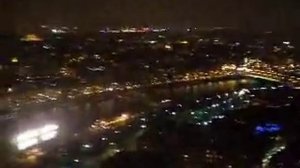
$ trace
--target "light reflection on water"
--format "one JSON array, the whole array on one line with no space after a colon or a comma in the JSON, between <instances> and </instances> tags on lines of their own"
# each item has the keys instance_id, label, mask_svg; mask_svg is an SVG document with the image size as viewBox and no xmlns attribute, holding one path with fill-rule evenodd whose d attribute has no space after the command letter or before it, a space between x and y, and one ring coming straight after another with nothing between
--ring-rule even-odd
<instances>
[{"instance_id":1,"label":"light reflection on water","mask_svg":"<svg viewBox=\"0 0 300 168\"><path fill-rule=\"evenodd\" d=\"M217 93L230 92L243 88L250 88L268 85L272 85L272 83L260 80L248 79L241 79L237 80L228 80L222 81L191 84L182 84L171 86L173 87L166 86L144 89L136 91L128 91L128 93L120 93L116 95L107 96L103 98L99 98L101 96L95 96L79 100L75 100L71 102L66 101L64 104L56 104L50 109L45 109L37 115L43 115L43 118L52 118L60 123L62 130L73 132L84 130L92 122L96 119L116 116L124 112L133 112L137 105L143 111L151 110L143 106L142 104L146 104L155 101L159 101L166 98L179 99L191 100L197 97L206 96L211 96ZM33 121L28 120L29 123ZM34 119L36 117L30 117Z\"/></svg>"},{"instance_id":2,"label":"light reflection on water","mask_svg":"<svg viewBox=\"0 0 300 168\"><path fill-rule=\"evenodd\" d=\"M172 97L176 99L182 97L190 98L193 99L196 97L207 96L211 96L217 93L232 92L232 91L244 88L248 88L259 87L269 85L271 86L273 84L268 82L260 80L248 79L242 79L238 80L230 80L214 82L201 83L199 84L187 85L173 86L173 88L168 88L166 87L162 88L158 88L154 90L150 90L146 93L157 98L160 97L164 98L168 98Z\"/></svg>"},{"instance_id":3,"label":"light reflection on water","mask_svg":"<svg viewBox=\"0 0 300 168\"><path fill-rule=\"evenodd\" d=\"M141 111L136 110L136 106L140 106L143 111L147 111L151 110L150 106L143 106L143 103L157 102L161 102L162 99L169 98L173 99L196 100L195 98L203 97L213 97L211 96L219 97L219 93L224 93L225 97L230 97L230 93L234 93L237 97L238 94L234 92L243 88L255 88L265 86L272 86L272 84L258 80L244 79L240 80L229 80L217 82L212 82L196 84L182 85L178 85L170 87L166 86L161 87L144 89L129 91L125 93L120 93L100 98L100 95L64 103L55 105L52 109L45 110L43 118L47 118L47 115L58 122L60 126L60 132L59 141L68 144L69 141L76 136L80 137L85 140L85 131L94 120L99 119L103 119L106 117L111 117L119 115L120 113L127 112L132 113ZM223 108L222 104L216 106L216 102L212 100L210 109L201 109L205 111L193 112L192 120L189 120L204 126L209 126L212 120L224 118L224 115L220 114L217 110ZM134 134L133 138L129 140L120 140L120 142L127 141L126 147L130 150L136 150L136 140L141 133L137 134ZM113 148L107 148L112 150L110 151L104 152L104 154L112 152L120 152L120 148ZM94 146L84 143L83 144L84 148L89 149ZM143 131L148 125L144 124L141 127ZM224 107L232 105L231 101L230 104L225 104ZM80 161L76 158L75 158L75 163ZM226 99L222 99L221 104ZM239 102L239 103L242 107L243 103ZM210 115L206 115L208 110ZM129 128L131 132L133 129Z\"/></svg>"}]
</instances>

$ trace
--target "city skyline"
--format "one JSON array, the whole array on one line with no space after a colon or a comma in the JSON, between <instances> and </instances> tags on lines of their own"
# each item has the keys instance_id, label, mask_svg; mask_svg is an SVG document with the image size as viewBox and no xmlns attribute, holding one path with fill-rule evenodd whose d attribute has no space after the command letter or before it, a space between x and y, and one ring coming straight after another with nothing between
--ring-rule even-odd
<instances>
[{"instance_id":1,"label":"city skyline","mask_svg":"<svg viewBox=\"0 0 300 168\"><path fill-rule=\"evenodd\" d=\"M150 2L145 0L135 1L124 0L100 1L93 0L85 1L77 0L70 2L66 0L61 1L55 0L50 3L45 1L31 0L12 1L2 0L0 3L1 14L3 22L1 27L0 32L10 31L21 32L32 31L42 24L76 26L88 31L107 26L146 26L144 25L182 28L191 26L202 27L232 27L247 30L277 30L284 31L297 29L300 25L297 21L297 17L300 13L299 2L294 0L282 1L254 1L232 0L228 1L218 0L207 1L189 0L190 1L177 0L172 2L155 0Z\"/></svg>"}]
</instances>

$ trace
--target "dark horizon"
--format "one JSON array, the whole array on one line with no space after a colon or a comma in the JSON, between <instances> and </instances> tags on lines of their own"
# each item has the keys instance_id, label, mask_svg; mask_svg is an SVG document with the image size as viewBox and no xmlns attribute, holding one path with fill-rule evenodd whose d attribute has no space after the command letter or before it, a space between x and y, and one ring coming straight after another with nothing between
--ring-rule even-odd
<instances>
[{"instance_id":1,"label":"dark horizon","mask_svg":"<svg viewBox=\"0 0 300 168\"><path fill-rule=\"evenodd\" d=\"M181 28L193 26L200 27L230 27L239 28L245 30L271 30L288 31L295 30L300 27L300 23L296 20L300 13L300 3L296 0L289 0L285 1L275 0L250 1L238 0L214 0L208 1L191 0L187 1L181 0L177 0L170 2L163 0L155 0L151 1L141 0L135 2L127 0L117 0L103 1L89 0L85 1L79 0L70 1L66 0L54 0L50 2L35 0L1 0L0 5L0 14L2 22L0 32L24 32L33 31L42 24L56 25L77 26L84 30L91 30L107 26L117 27L126 26L144 26L142 25L172 27Z\"/></svg>"}]
</instances>

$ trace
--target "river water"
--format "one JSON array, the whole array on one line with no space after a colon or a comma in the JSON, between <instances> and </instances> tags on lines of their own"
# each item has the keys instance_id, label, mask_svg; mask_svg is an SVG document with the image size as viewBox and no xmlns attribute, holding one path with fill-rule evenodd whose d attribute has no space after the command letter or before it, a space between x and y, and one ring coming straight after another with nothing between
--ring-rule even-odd
<instances>
[{"instance_id":1,"label":"river water","mask_svg":"<svg viewBox=\"0 0 300 168\"><path fill-rule=\"evenodd\" d=\"M89 97L85 97L75 100L67 100L62 103L52 103L51 107L40 105L25 110L30 110L30 113L17 119L17 121L8 123L13 127L13 131L8 131L11 133L21 132L37 125L41 125L48 122L55 122L59 124L64 132L71 132L73 133L84 130L88 126L97 119L102 118L110 118L121 114L122 113L133 113L150 110L155 104L160 102L161 100L168 99L189 101L200 97L211 96L220 93L229 92L243 88L251 88L276 85L275 83L271 83L267 81L254 79L229 79L231 80L226 80L214 82L202 82L190 84L179 84L171 86L161 86L153 88L148 88L116 93L111 93L104 95L97 95Z\"/></svg>"},{"instance_id":2,"label":"river water","mask_svg":"<svg viewBox=\"0 0 300 168\"><path fill-rule=\"evenodd\" d=\"M273 86L278 84L262 80L252 79L231 79L214 82L209 82L189 83L163 86L118 92L113 92L105 94L86 97L81 97L80 99L60 101L59 103L53 103L50 108L41 105L37 108L33 107L34 111L25 117L18 118L16 122L11 122L10 134L7 136L12 137L16 134L48 123L55 123L59 125L59 131L58 138L52 143L51 148L63 144L68 144L75 136L82 142L86 140L85 133L94 121L98 119L103 120L112 118L124 113L133 115L152 110L159 105L161 101L171 99L178 102L188 102L200 98L210 97L215 95L242 89L243 88L255 88ZM46 149L50 146L45 145ZM124 137L128 137L127 133Z\"/></svg>"}]
</instances>

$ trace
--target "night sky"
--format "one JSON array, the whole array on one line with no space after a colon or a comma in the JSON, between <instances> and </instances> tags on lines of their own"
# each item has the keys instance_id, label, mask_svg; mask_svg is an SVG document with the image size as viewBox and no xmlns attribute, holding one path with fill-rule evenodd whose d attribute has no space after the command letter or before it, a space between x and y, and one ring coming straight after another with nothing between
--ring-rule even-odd
<instances>
[{"instance_id":1,"label":"night sky","mask_svg":"<svg viewBox=\"0 0 300 168\"><path fill-rule=\"evenodd\" d=\"M83 29L92 29L103 26L130 26L151 25L155 26L184 27L195 26L202 27L225 26L252 29L293 29L300 28L300 0L0 0L1 26L1 31L13 29L19 31L30 30L40 24L75 25Z\"/></svg>"}]
</instances>

